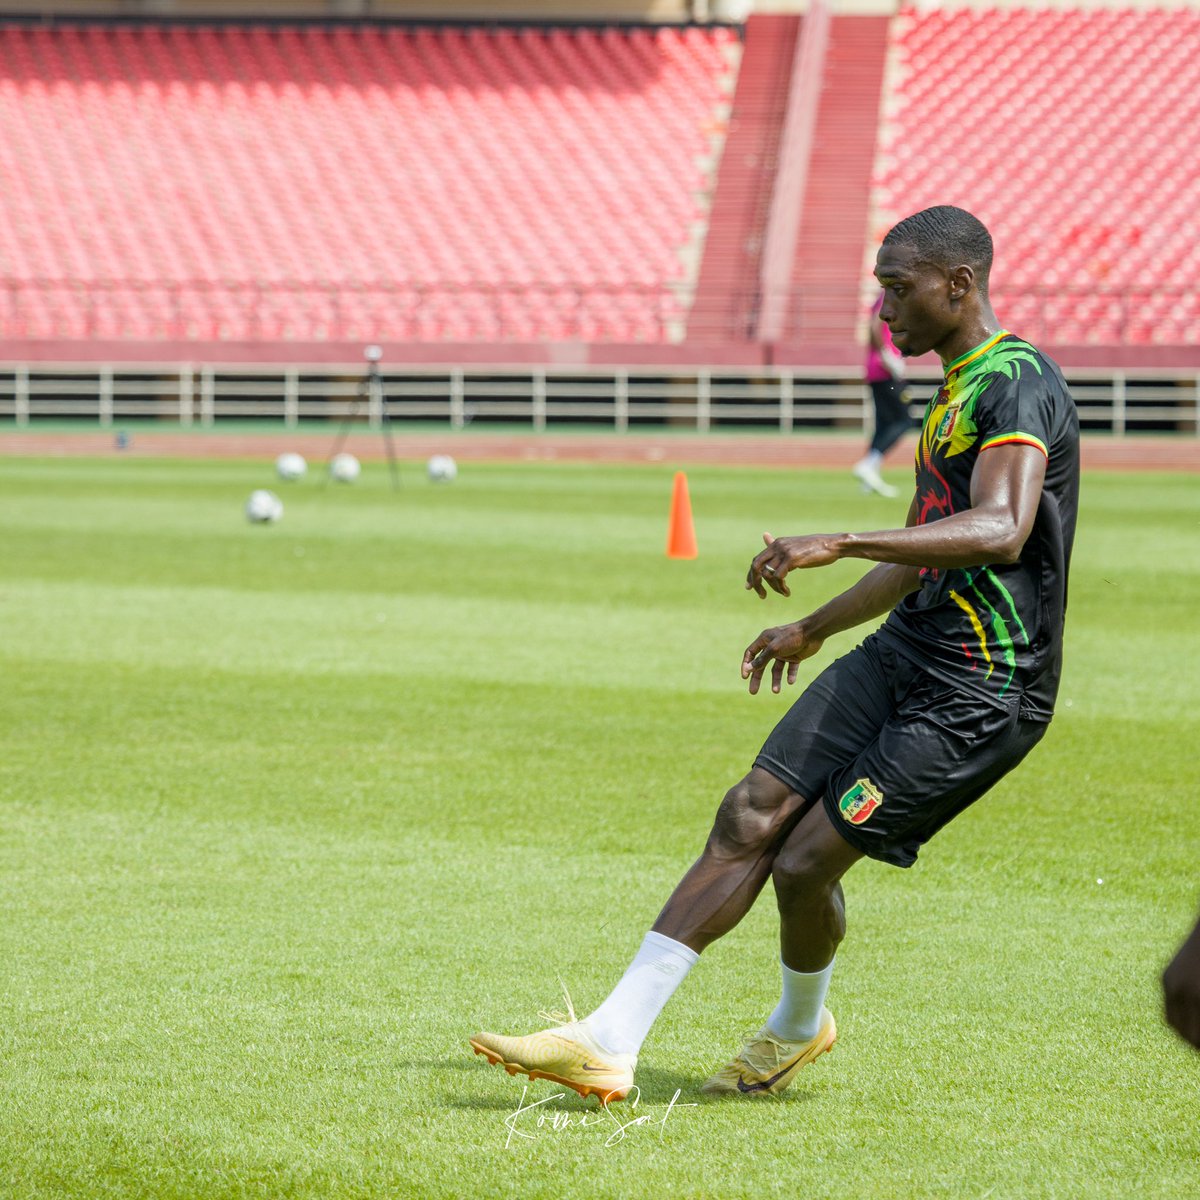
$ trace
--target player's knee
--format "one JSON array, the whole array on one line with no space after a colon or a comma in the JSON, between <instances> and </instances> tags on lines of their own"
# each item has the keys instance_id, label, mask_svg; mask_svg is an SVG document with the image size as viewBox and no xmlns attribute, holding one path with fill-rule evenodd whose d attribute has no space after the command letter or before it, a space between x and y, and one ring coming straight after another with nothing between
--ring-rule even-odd
<instances>
[{"instance_id":1,"label":"player's knee","mask_svg":"<svg viewBox=\"0 0 1200 1200\"><path fill-rule=\"evenodd\" d=\"M805 847L787 849L774 861L772 874L778 907L781 913L795 919L802 917L812 932L818 932L836 946L846 935L846 920L844 896L839 879L820 858Z\"/></svg>"},{"instance_id":2,"label":"player's knee","mask_svg":"<svg viewBox=\"0 0 1200 1200\"><path fill-rule=\"evenodd\" d=\"M774 860L772 871L772 880L781 905L806 900L820 900L832 895L838 884L839 875L832 869L817 846L802 841L795 845L787 845Z\"/></svg>"},{"instance_id":3,"label":"player's knee","mask_svg":"<svg viewBox=\"0 0 1200 1200\"><path fill-rule=\"evenodd\" d=\"M764 804L760 785L749 775L729 790L719 806L709 838L709 849L727 855L738 855L750 852L757 854L772 840L776 832L772 808Z\"/></svg>"}]
</instances>

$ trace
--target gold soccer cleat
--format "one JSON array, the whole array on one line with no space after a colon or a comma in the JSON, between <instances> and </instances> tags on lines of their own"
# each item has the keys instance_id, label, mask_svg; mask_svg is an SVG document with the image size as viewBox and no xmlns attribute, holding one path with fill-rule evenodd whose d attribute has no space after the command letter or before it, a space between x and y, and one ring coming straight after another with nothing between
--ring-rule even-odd
<instances>
[{"instance_id":1,"label":"gold soccer cleat","mask_svg":"<svg viewBox=\"0 0 1200 1200\"><path fill-rule=\"evenodd\" d=\"M770 1033L765 1027L748 1037L738 1055L718 1071L702 1085L701 1091L710 1095L739 1094L752 1097L778 1093L787 1087L799 1070L833 1047L837 1036L834 1018L828 1009L822 1009L820 1030L812 1040L801 1042L783 1041Z\"/></svg>"},{"instance_id":2,"label":"gold soccer cleat","mask_svg":"<svg viewBox=\"0 0 1200 1200\"><path fill-rule=\"evenodd\" d=\"M502 1065L510 1075L520 1072L532 1079L545 1079L572 1089L585 1098L594 1094L604 1104L625 1099L632 1087L636 1056L629 1054L611 1054L598 1047L582 1022L572 1022L528 1036L513 1037L481 1032L469 1040L475 1053L484 1055L490 1063Z\"/></svg>"}]
</instances>

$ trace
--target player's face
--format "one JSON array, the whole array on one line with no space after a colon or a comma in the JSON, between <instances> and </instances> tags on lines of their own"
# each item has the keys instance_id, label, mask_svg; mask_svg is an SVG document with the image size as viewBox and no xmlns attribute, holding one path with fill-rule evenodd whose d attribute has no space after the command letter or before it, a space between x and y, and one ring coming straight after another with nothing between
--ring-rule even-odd
<instances>
[{"instance_id":1,"label":"player's face","mask_svg":"<svg viewBox=\"0 0 1200 1200\"><path fill-rule=\"evenodd\" d=\"M880 317L888 326L897 349L904 356L919 356L939 346L953 333L957 321L956 308L952 298L952 285L948 272L931 264L918 261L916 252L908 246L882 245L877 255L875 275L885 292Z\"/></svg>"}]
</instances>

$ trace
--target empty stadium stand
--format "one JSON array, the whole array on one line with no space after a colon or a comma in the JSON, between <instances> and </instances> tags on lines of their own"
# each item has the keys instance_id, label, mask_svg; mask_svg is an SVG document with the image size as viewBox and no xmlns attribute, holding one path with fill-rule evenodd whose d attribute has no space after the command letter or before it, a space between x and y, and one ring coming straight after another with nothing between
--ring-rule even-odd
<instances>
[{"instance_id":1,"label":"empty stadium stand","mask_svg":"<svg viewBox=\"0 0 1200 1200\"><path fill-rule=\"evenodd\" d=\"M0 359L187 361L268 361L280 341L304 346L309 361L346 361L370 341L388 342L405 361L857 367L874 244L895 219L931 203L961 203L991 225L999 248L992 290L1003 321L1077 366L1195 366L1200 357L1200 170L1189 152L1200 115L1200 10L1182 9L903 9L894 17L833 14L821 39L811 15L753 15L744 26L559 26L133 22L0 25ZM766 244L789 248L782 325L771 285L772 321L762 321ZM804 137L783 142L801 95L812 93ZM781 211L798 216L793 240L770 240ZM820 45L819 75L798 70L804 46Z\"/></svg>"},{"instance_id":2,"label":"empty stadium stand","mask_svg":"<svg viewBox=\"0 0 1200 1200\"><path fill-rule=\"evenodd\" d=\"M736 33L726 28L509 28L149 24L0 28L0 337L184 339L672 342L683 336L740 47Z\"/></svg>"},{"instance_id":3,"label":"empty stadium stand","mask_svg":"<svg viewBox=\"0 0 1200 1200\"><path fill-rule=\"evenodd\" d=\"M876 236L897 217L935 203L956 203L973 210L991 227L999 249L993 293L1006 323L1031 338L1065 346L1193 345L1200 337L1200 166L1191 150L1200 121L1200 13L1193 9L1037 9L902 11L892 23L893 78L875 186Z\"/></svg>"}]
</instances>

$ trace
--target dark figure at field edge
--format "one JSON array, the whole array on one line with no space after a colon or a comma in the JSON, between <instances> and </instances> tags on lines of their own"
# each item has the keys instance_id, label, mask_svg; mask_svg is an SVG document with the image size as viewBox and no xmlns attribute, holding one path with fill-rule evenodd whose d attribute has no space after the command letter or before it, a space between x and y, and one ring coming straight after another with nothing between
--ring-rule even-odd
<instances>
[{"instance_id":1,"label":"dark figure at field edge","mask_svg":"<svg viewBox=\"0 0 1200 1200\"><path fill-rule=\"evenodd\" d=\"M884 298L881 294L870 312L868 324L868 343L865 367L865 376L872 395L874 418L873 434L866 454L851 469L866 491L889 497L898 495L898 489L883 480L881 471L885 455L911 427L902 359L887 327L879 317Z\"/></svg>"},{"instance_id":2,"label":"dark figure at field edge","mask_svg":"<svg viewBox=\"0 0 1200 1200\"><path fill-rule=\"evenodd\" d=\"M1200 919L1181 945L1163 975L1164 1004L1166 1020L1176 1032L1193 1046L1200 1050Z\"/></svg>"}]
</instances>

